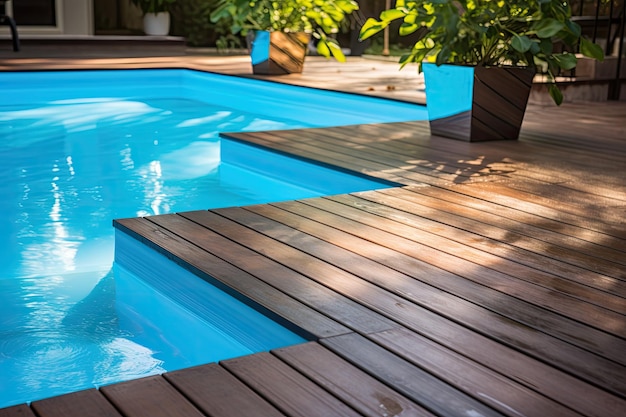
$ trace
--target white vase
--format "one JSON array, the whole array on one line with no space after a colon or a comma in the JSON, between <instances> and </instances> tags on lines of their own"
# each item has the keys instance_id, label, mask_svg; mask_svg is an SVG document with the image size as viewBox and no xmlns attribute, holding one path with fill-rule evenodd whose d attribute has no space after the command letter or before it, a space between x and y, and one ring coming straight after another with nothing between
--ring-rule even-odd
<instances>
[{"instance_id":1,"label":"white vase","mask_svg":"<svg viewBox=\"0 0 626 417\"><path fill-rule=\"evenodd\" d=\"M170 18L170 14L167 12L161 12L156 14L152 13L146 13L143 18L144 31L146 35L152 35L163 36L169 34Z\"/></svg>"}]
</instances>

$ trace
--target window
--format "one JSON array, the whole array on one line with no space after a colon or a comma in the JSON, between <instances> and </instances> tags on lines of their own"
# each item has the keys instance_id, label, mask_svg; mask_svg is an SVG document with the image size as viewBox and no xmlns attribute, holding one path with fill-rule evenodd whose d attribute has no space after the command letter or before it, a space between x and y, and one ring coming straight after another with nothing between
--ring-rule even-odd
<instances>
[{"instance_id":1,"label":"window","mask_svg":"<svg viewBox=\"0 0 626 417\"><path fill-rule=\"evenodd\" d=\"M13 12L12 14L18 26L57 26L56 5L56 0L14 0L12 6Z\"/></svg>"}]
</instances>

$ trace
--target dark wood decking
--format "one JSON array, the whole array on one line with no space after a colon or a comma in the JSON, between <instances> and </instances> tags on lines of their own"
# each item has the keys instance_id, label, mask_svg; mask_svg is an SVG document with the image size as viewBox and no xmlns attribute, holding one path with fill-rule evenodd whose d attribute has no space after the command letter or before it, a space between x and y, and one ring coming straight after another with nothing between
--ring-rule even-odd
<instances>
[{"instance_id":1,"label":"dark wood decking","mask_svg":"<svg viewBox=\"0 0 626 417\"><path fill-rule=\"evenodd\" d=\"M401 183L401 187L273 204L200 211L117 221L116 226L201 273L215 278L259 308L317 338L305 344L81 392L0 410L0 416L366 416L626 416L626 103L595 103L529 108L519 141L471 144L430 136L427 124L420 122L228 135L233 138Z\"/></svg>"},{"instance_id":2,"label":"dark wood decking","mask_svg":"<svg viewBox=\"0 0 626 417\"><path fill-rule=\"evenodd\" d=\"M285 203L193 212L142 219L120 220L118 227L138 235L238 291L260 305L319 338L318 342L222 363L223 368L288 415L384 415L386 406L416 416L420 407L436 415L516 415L617 415L626 409L626 231L623 226L626 203L626 184L621 173L626 165L625 124L609 124L624 115L625 105L599 104L592 110L583 105L559 109L531 108L523 138L518 142L468 144L429 136L424 122L282 132L233 134L228 136L401 183L403 187ZM390 391L383 396L375 387L355 402L353 391L376 381ZM307 381L304 388L284 378ZM544 124L550 121L553 131L545 133Z\"/></svg>"}]
</instances>

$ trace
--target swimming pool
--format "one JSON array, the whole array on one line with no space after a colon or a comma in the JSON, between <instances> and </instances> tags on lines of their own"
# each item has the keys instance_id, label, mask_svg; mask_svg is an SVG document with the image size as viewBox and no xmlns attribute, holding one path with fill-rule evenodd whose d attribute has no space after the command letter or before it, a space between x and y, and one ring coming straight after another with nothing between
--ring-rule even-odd
<instances>
[{"instance_id":1,"label":"swimming pool","mask_svg":"<svg viewBox=\"0 0 626 417\"><path fill-rule=\"evenodd\" d=\"M303 341L302 337L288 331L218 292L206 283L166 263L158 263L160 270L167 270L185 283L176 289L154 280L148 285L131 265L113 264L114 233L110 223L113 218L143 216L198 209L269 202L384 187L390 184L355 177L219 138L219 131L265 130L371 122L413 120L426 117L420 106L183 70L134 70L124 71L0 73L0 170L3 180L0 186L2 218L0 225L0 383L0 407L85 388L161 372ZM212 320L221 309L249 324L246 331L224 332L231 324L217 325L216 334L227 333L209 345L224 345L226 356L200 346L189 334L203 334L202 340L214 340L208 334L216 329ZM133 245L127 249L134 255L148 257L153 255ZM257 333L273 334L267 341L253 337ZM201 300L216 300L211 311ZM128 243L118 236L118 249ZM189 295L205 294L191 301Z\"/></svg>"}]
</instances>

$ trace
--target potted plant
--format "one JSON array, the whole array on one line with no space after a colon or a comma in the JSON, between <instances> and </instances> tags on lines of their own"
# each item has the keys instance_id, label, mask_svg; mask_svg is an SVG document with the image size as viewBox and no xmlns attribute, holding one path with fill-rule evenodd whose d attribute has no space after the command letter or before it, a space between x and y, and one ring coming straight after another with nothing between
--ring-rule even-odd
<instances>
[{"instance_id":1,"label":"potted plant","mask_svg":"<svg viewBox=\"0 0 626 417\"><path fill-rule=\"evenodd\" d=\"M144 32L148 35L154 35L163 36L169 34L170 20L170 12L175 0L131 0L131 3L138 7L143 12L143 24Z\"/></svg>"},{"instance_id":2,"label":"potted plant","mask_svg":"<svg viewBox=\"0 0 626 417\"><path fill-rule=\"evenodd\" d=\"M517 139L535 73L542 75L549 85L549 93L556 104L560 105L563 98L555 79L560 72L573 69L577 63L575 51L592 58L603 60L602 48L581 36L581 27L572 20L568 0L522 0L518 1L458 0L397 0L394 8L382 12L379 19L368 19L361 31L361 39L366 39L382 30L394 21L400 20L399 35L407 35L425 27L424 35L416 42L411 51L400 58L401 67L413 62L418 63L418 70L425 75L427 103L432 133L471 141L502 139ZM437 75L448 76L445 81L436 80ZM516 97L508 98L507 93L516 93Z\"/></svg>"},{"instance_id":3,"label":"potted plant","mask_svg":"<svg viewBox=\"0 0 626 417\"><path fill-rule=\"evenodd\" d=\"M339 61L346 61L338 42L331 36L339 31L340 27L346 16L358 9L358 4L352 0L285 0L281 1L263 0L221 0L216 9L211 15L211 21L215 23L223 19L230 21L232 34L252 35L251 56L254 74L281 74L301 72L310 37L315 39L317 53L328 58L332 56Z\"/></svg>"}]
</instances>

